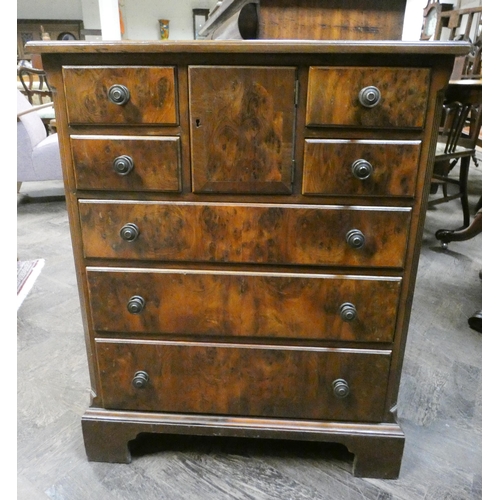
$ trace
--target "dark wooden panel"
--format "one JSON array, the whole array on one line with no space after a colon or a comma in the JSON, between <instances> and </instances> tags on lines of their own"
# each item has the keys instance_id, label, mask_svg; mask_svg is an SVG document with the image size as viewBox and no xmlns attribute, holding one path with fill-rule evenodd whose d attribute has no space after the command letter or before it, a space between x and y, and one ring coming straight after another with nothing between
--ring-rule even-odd
<instances>
[{"instance_id":1,"label":"dark wooden panel","mask_svg":"<svg viewBox=\"0 0 500 500\"><path fill-rule=\"evenodd\" d=\"M310 126L354 126L392 128L423 128L431 71L425 68L355 67L311 67L309 71L309 79L307 101L306 124ZM364 107L360 102L358 97L360 90L370 86L376 86L381 94L381 102L373 108Z\"/></svg>"},{"instance_id":2,"label":"dark wooden panel","mask_svg":"<svg viewBox=\"0 0 500 500\"><path fill-rule=\"evenodd\" d=\"M174 67L149 67L133 66L127 67L119 66L97 67L84 66L80 67L64 67L63 72L68 118L69 124L161 124L172 125L177 124L176 84L175 71ZM118 105L108 100L108 89L114 85L125 85L130 92L130 99L126 104Z\"/></svg>"},{"instance_id":3,"label":"dark wooden panel","mask_svg":"<svg viewBox=\"0 0 500 500\"><path fill-rule=\"evenodd\" d=\"M87 269L93 326L98 331L137 333L164 333L192 335L241 336L335 340L391 342L393 338L401 279L348 277L331 275L269 274L240 274L228 272L156 271L129 269L92 269ZM131 314L127 309L128 300L137 294L145 300L144 309L138 314ZM346 303L352 303L356 309L356 319L344 322L339 309Z\"/></svg>"},{"instance_id":4,"label":"dark wooden panel","mask_svg":"<svg viewBox=\"0 0 500 500\"><path fill-rule=\"evenodd\" d=\"M80 213L85 257L182 261L320 265L402 267L406 250L411 210L402 208L318 206L247 204L148 202L108 202L80 200ZM365 236L366 242L362 248L350 248L345 237L351 229L359 229ZM120 236L120 229L127 223L136 224L140 234L135 241L125 241Z\"/></svg>"},{"instance_id":5,"label":"dark wooden panel","mask_svg":"<svg viewBox=\"0 0 500 500\"><path fill-rule=\"evenodd\" d=\"M403 24L406 0L385 0L381 2L373 2L373 0L293 0L260 0L259 17L259 38L266 39L296 39L319 40L401 40Z\"/></svg>"},{"instance_id":6,"label":"dark wooden panel","mask_svg":"<svg viewBox=\"0 0 500 500\"><path fill-rule=\"evenodd\" d=\"M147 191L155 190L166 191L180 191L180 137L150 137L104 136L71 136L71 147L75 171L76 185L78 189L106 190ZM121 175L114 170L113 164L116 159L124 155L130 157L133 162L133 169L127 175Z\"/></svg>"},{"instance_id":7,"label":"dark wooden panel","mask_svg":"<svg viewBox=\"0 0 500 500\"><path fill-rule=\"evenodd\" d=\"M105 408L255 416L286 417L359 421L375 421L382 418L390 359L390 351L363 351L326 349L280 348L270 346L190 343L102 341L98 339L96 347ZM335 398L331 383L338 379L346 379L351 393L343 399ZM132 381L137 371L145 371L150 378L145 387L138 389L133 386Z\"/></svg>"},{"instance_id":8,"label":"dark wooden panel","mask_svg":"<svg viewBox=\"0 0 500 500\"><path fill-rule=\"evenodd\" d=\"M364 196L402 196L413 197L415 193L415 188L420 152L420 141L382 141L309 139L305 142L304 165L303 194L359 195ZM355 176L352 169L353 163L359 160L365 160L370 163L373 168L372 174L366 179L361 179Z\"/></svg>"},{"instance_id":9,"label":"dark wooden panel","mask_svg":"<svg viewBox=\"0 0 500 500\"><path fill-rule=\"evenodd\" d=\"M290 193L291 189L295 114L295 90L296 68L254 67L189 67L190 115L192 150L193 191L198 192L251 193Z\"/></svg>"}]
</instances>

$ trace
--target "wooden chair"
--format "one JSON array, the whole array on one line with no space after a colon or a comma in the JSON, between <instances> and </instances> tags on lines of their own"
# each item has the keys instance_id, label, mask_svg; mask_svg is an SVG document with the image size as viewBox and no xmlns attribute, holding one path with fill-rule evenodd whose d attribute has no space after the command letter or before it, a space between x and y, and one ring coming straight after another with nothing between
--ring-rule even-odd
<instances>
[{"instance_id":1,"label":"wooden chair","mask_svg":"<svg viewBox=\"0 0 500 500\"><path fill-rule=\"evenodd\" d=\"M38 106L53 102L53 94L48 84L45 72L44 70L23 66L18 66L18 79L20 83L17 88L28 100L31 105ZM39 107L37 112L41 119L48 133L52 133L51 121L55 119L55 114L53 106L51 107Z\"/></svg>"},{"instance_id":2,"label":"wooden chair","mask_svg":"<svg viewBox=\"0 0 500 500\"><path fill-rule=\"evenodd\" d=\"M443 107L443 114L436 149L434 168L431 184L431 195L438 193L441 186L442 196L435 198L430 198L428 205L430 207L456 199L460 199L463 216L463 224L459 229L466 228L470 222L470 213L467 186L468 182L469 168L471 159L476 162L475 156L482 124L482 107L481 100L467 99L447 101ZM459 165L458 178L449 176L451 172L458 163ZM456 186L450 191L449 186Z\"/></svg>"},{"instance_id":3,"label":"wooden chair","mask_svg":"<svg viewBox=\"0 0 500 500\"><path fill-rule=\"evenodd\" d=\"M40 105L53 100L52 92L47 82L46 75L44 70L23 66L18 66L18 77L21 84L20 90L27 98L31 105Z\"/></svg>"}]
</instances>

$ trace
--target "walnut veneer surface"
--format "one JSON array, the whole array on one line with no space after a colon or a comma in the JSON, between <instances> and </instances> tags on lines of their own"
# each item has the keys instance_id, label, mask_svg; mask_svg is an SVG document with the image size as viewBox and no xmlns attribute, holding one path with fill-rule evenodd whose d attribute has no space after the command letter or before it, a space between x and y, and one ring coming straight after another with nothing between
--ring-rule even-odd
<instances>
[{"instance_id":1,"label":"walnut veneer surface","mask_svg":"<svg viewBox=\"0 0 500 500\"><path fill-rule=\"evenodd\" d=\"M354 475L393 478L399 474L405 437L396 419L397 397L422 232L439 108L456 55L467 53L470 46L460 43L253 42L69 43L33 43L29 50L40 53L54 91L67 200L93 389L91 406L81 420L89 460L129 462L128 442L143 432L261 437L340 442L356 455Z\"/></svg>"}]
</instances>

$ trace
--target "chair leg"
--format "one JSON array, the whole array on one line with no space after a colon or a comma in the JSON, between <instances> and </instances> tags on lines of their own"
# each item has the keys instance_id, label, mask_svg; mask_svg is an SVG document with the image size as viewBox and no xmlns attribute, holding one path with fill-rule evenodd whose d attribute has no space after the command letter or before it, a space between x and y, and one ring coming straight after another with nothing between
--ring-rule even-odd
<instances>
[{"instance_id":1,"label":"chair leg","mask_svg":"<svg viewBox=\"0 0 500 500\"><path fill-rule=\"evenodd\" d=\"M460 198L463 212L463 228L469 227L470 219L470 213L468 197L468 180L470 161L470 157L465 157L461 159L459 177L459 185L461 196Z\"/></svg>"}]
</instances>

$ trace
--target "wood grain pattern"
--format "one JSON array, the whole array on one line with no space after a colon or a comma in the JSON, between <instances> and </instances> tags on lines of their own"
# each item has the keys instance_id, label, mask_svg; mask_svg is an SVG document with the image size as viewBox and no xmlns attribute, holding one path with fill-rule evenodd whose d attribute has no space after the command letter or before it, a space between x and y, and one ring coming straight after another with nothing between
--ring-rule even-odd
<instances>
[{"instance_id":1,"label":"wood grain pattern","mask_svg":"<svg viewBox=\"0 0 500 500\"><path fill-rule=\"evenodd\" d=\"M395 128L419 128L423 126L427 104L427 97L430 79L430 70L425 68L355 67L316 67L309 68L309 80L307 96L306 125L311 126L349 126ZM359 91L368 86L375 86L380 90L382 98L379 104L371 109L361 105L358 98Z\"/></svg>"},{"instance_id":2,"label":"wood grain pattern","mask_svg":"<svg viewBox=\"0 0 500 500\"><path fill-rule=\"evenodd\" d=\"M346 1L316 0L260 0L259 19L259 38L266 39L276 39L341 40L401 40L403 21L406 4L405 0L386 0L375 4L370 0L352 0Z\"/></svg>"},{"instance_id":3,"label":"wood grain pattern","mask_svg":"<svg viewBox=\"0 0 500 500\"><path fill-rule=\"evenodd\" d=\"M295 114L295 88L296 68L256 67L189 67L190 118L192 149L192 168L194 192L253 193L290 193L291 189Z\"/></svg>"},{"instance_id":4,"label":"wood grain pattern","mask_svg":"<svg viewBox=\"0 0 500 500\"><path fill-rule=\"evenodd\" d=\"M421 141L386 141L306 139L305 143L304 162L303 193L307 195L316 194L374 196L397 196L414 197L415 189ZM374 171L369 178L361 180L353 175L352 164L359 159L367 160L372 166Z\"/></svg>"},{"instance_id":5,"label":"wood grain pattern","mask_svg":"<svg viewBox=\"0 0 500 500\"><path fill-rule=\"evenodd\" d=\"M214 336L333 340L368 342L392 342L399 298L400 278L347 277L336 275L267 274L257 273L172 271L104 268L87 268L87 277L90 294L93 328L99 332L149 333ZM139 294L145 301L145 309L139 314L131 314L127 309L128 299ZM356 308L356 318L352 321L341 320L340 308L343 303L352 303Z\"/></svg>"},{"instance_id":6,"label":"wood grain pattern","mask_svg":"<svg viewBox=\"0 0 500 500\"><path fill-rule=\"evenodd\" d=\"M411 210L407 208L269 205L261 204L243 205L239 204L154 202L108 202L81 200L79 205L85 256L90 257L205 262L317 265L402 267L405 256ZM365 235L366 243L362 248L354 249L347 244L346 235L351 229L358 229ZM127 223L136 224L140 232L139 238L131 242L120 239L120 229Z\"/></svg>"},{"instance_id":7,"label":"wood grain pattern","mask_svg":"<svg viewBox=\"0 0 500 500\"><path fill-rule=\"evenodd\" d=\"M165 342L109 341L97 339L96 346L105 407L109 409L147 410L213 414L279 417L361 421L373 421L379 419L383 412L387 377L391 351L359 351L336 349L278 348L270 346L184 343ZM338 378L348 381L350 393L344 400L334 397L331 383ZM134 388L132 380L137 370L146 370L150 381L141 389Z\"/></svg>"},{"instance_id":8,"label":"wood grain pattern","mask_svg":"<svg viewBox=\"0 0 500 500\"><path fill-rule=\"evenodd\" d=\"M177 112L177 97L175 71L173 67L165 66L136 67L118 66L78 66L63 68L64 85L68 103L67 108L69 124L157 124L174 125L178 123ZM130 101L123 105L117 105L108 100L107 94L110 87L116 84L125 85L130 93Z\"/></svg>"},{"instance_id":9,"label":"wood grain pattern","mask_svg":"<svg viewBox=\"0 0 500 500\"><path fill-rule=\"evenodd\" d=\"M100 136L70 136L77 189L133 191L180 191L180 137L154 137ZM121 155L128 155L133 161L133 169L128 175L120 175L113 170L113 161Z\"/></svg>"}]
</instances>

